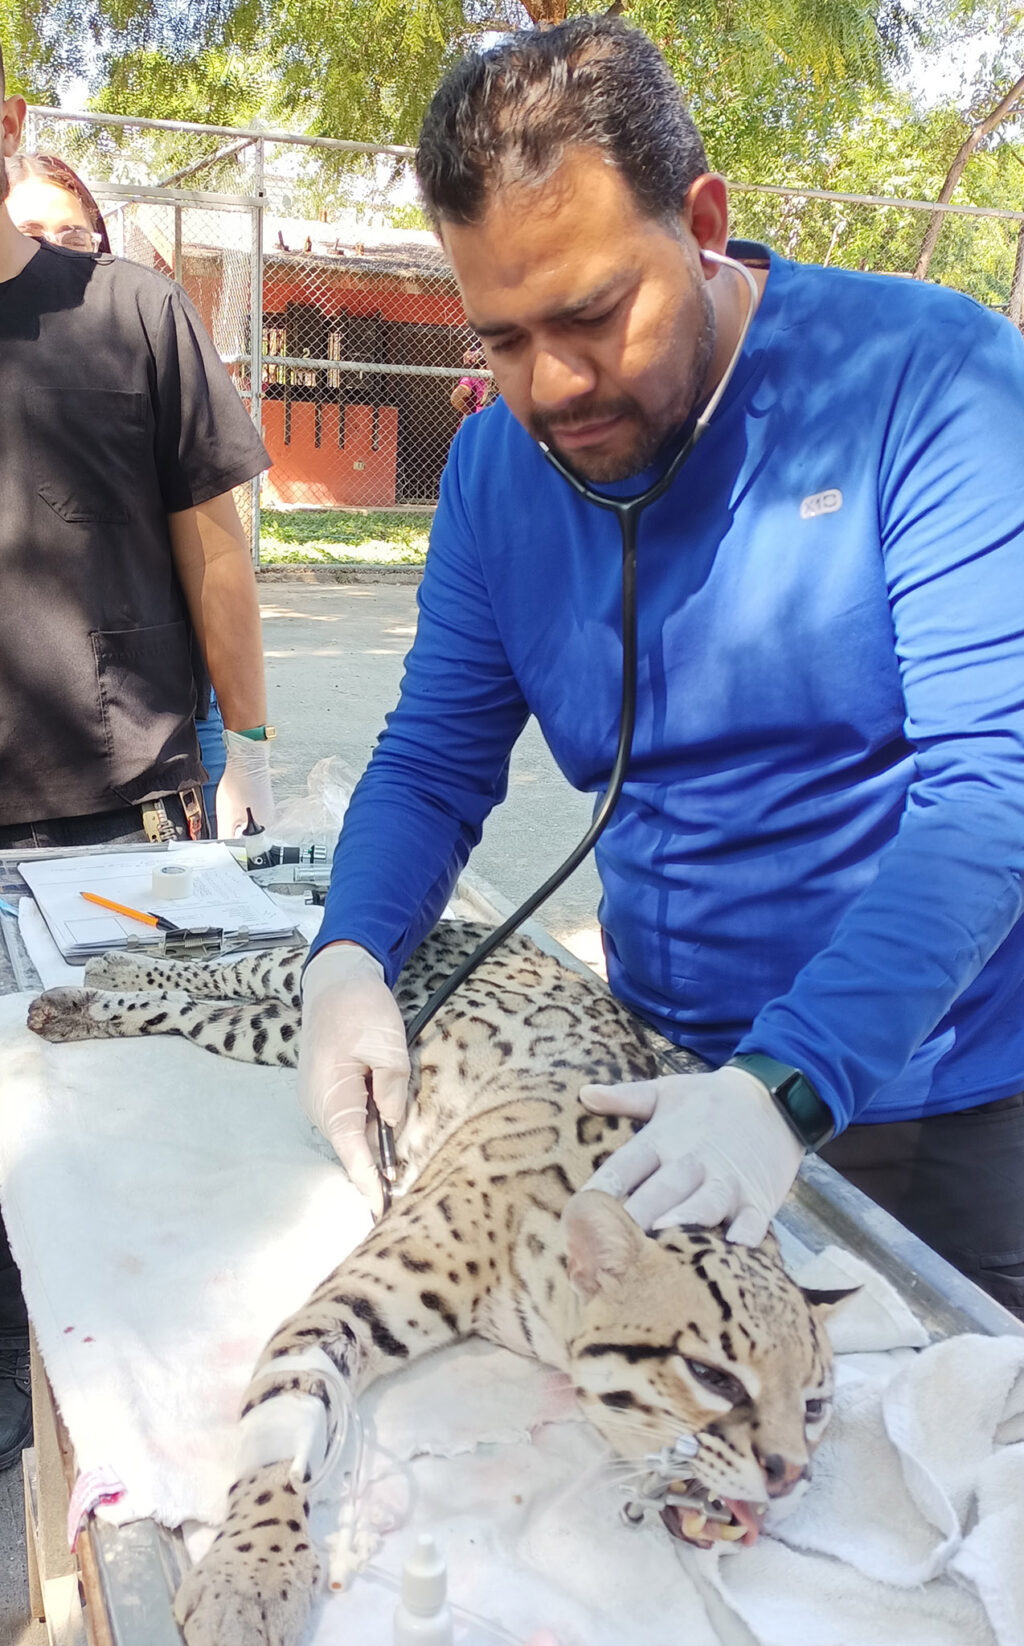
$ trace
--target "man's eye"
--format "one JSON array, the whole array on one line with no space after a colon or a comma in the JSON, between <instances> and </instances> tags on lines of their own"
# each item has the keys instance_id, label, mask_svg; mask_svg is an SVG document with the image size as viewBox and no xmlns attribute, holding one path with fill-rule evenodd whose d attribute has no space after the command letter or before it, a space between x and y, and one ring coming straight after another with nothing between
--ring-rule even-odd
<instances>
[{"instance_id":1,"label":"man's eye","mask_svg":"<svg viewBox=\"0 0 1024 1646\"><path fill-rule=\"evenodd\" d=\"M587 328L598 328L612 318L618 308L617 304L611 308L596 315L577 316L575 322L576 326Z\"/></svg>"},{"instance_id":2,"label":"man's eye","mask_svg":"<svg viewBox=\"0 0 1024 1646\"><path fill-rule=\"evenodd\" d=\"M517 336L496 340L490 340L488 346L488 353L495 354L507 353L517 346L520 340Z\"/></svg>"}]
</instances>

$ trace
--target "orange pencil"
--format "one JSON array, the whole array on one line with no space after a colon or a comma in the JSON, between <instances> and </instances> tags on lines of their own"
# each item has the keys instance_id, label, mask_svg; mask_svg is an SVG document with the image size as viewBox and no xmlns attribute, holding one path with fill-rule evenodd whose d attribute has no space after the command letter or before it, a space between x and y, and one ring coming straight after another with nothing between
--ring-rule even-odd
<instances>
[{"instance_id":1,"label":"orange pencil","mask_svg":"<svg viewBox=\"0 0 1024 1646\"><path fill-rule=\"evenodd\" d=\"M136 910L88 892L79 893L85 900L124 916L164 931L173 931L178 929L174 924L160 916L155 916L149 913Z\"/></svg>"}]
</instances>

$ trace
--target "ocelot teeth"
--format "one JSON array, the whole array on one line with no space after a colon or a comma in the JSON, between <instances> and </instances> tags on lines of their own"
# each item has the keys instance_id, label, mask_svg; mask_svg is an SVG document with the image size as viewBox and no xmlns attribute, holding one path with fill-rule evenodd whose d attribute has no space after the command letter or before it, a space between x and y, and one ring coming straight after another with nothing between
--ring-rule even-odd
<instances>
[{"instance_id":1,"label":"ocelot teeth","mask_svg":"<svg viewBox=\"0 0 1024 1646\"><path fill-rule=\"evenodd\" d=\"M718 1536L722 1539L729 1541L739 1541L745 1534L745 1528L741 1525L734 1523L720 1524L718 1530Z\"/></svg>"},{"instance_id":2,"label":"ocelot teeth","mask_svg":"<svg viewBox=\"0 0 1024 1646\"><path fill-rule=\"evenodd\" d=\"M707 1523L707 1517L702 1511L692 1510L683 1515L681 1521L681 1528L684 1536L691 1539L699 1538L703 1533Z\"/></svg>"}]
</instances>

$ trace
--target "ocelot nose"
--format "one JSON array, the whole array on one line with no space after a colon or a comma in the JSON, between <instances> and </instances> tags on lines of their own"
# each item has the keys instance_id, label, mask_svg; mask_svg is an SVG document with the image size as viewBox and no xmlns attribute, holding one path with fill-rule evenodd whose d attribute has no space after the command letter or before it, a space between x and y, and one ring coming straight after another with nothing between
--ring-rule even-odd
<instances>
[{"instance_id":1,"label":"ocelot nose","mask_svg":"<svg viewBox=\"0 0 1024 1646\"><path fill-rule=\"evenodd\" d=\"M808 1474L807 1464L796 1464L789 1461L780 1454L771 1454L763 1455L758 1453L758 1460L764 1474L769 1497L774 1498L785 1496Z\"/></svg>"}]
</instances>

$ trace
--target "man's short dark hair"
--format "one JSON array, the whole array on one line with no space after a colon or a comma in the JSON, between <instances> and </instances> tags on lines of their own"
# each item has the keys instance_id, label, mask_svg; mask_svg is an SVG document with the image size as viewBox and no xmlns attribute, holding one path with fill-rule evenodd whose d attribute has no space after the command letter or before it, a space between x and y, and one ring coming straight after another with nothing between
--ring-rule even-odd
<instances>
[{"instance_id":1,"label":"man's short dark hair","mask_svg":"<svg viewBox=\"0 0 1024 1646\"><path fill-rule=\"evenodd\" d=\"M670 220L680 212L693 181L708 170L703 144L679 89L659 51L643 33L616 18L580 16L549 29L520 31L489 51L467 55L445 77L432 100L421 131L416 166L425 209L436 229L445 220L463 225L480 221L496 188L512 183L541 184L555 172L569 147L586 146L604 154L622 173L643 215Z\"/></svg>"}]
</instances>

